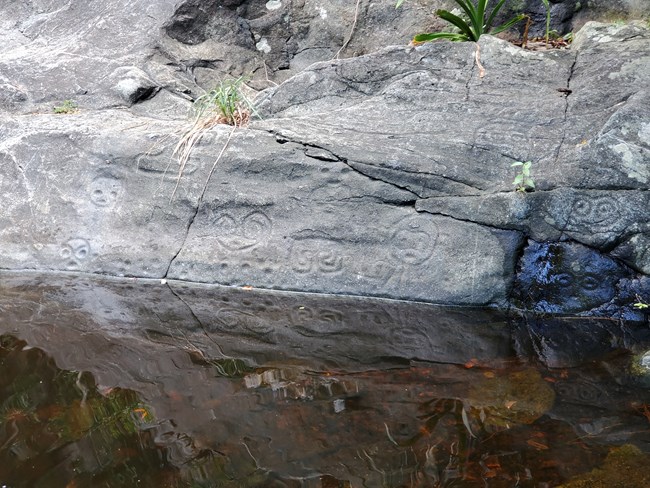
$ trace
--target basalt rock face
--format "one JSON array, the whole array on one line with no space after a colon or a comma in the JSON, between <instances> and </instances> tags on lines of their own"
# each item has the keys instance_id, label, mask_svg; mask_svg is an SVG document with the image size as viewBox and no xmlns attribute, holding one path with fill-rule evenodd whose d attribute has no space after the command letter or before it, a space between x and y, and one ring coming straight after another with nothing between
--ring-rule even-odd
<instances>
[{"instance_id":1,"label":"basalt rock face","mask_svg":"<svg viewBox=\"0 0 650 488\"><path fill-rule=\"evenodd\" d=\"M198 139L181 170L172 151L188 125L184 115L202 86L228 58L215 42L223 26L210 20L215 15L231 16L244 32L256 21L267 17L269 29L280 29L273 1L265 5L264 16L242 2L159 2L149 14L128 20L136 7L123 7L117 17L106 18L77 6L85 21L67 24L72 6L55 11L43 6L5 7L4 20L11 10L16 28L4 32L5 49L0 56L4 109L0 131L0 186L3 202L0 212L0 268L68 271L317 292L376 296L459 305L517 305L542 311L634 316L630 304L648 295L650 225L648 221L650 32L644 25L588 25L568 51L528 52L487 35L476 44L443 42L413 47L388 47L362 57L317 63L301 71L300 62L287 70L298 74L259 96L259 116L247 128L215 127ZM513 192L511 162L531 160L536 192L523 194ZM68 98L80 105L75 113L54 115L50 107ZM232 49L249 49L257 37L242 34ZM590 276L607 275L593 291ZM550 268L544 273L535 272L541 263ZM569 278L587 286L567 286ZM76 42L57 44L67 35Z\"/></svg>"}]
</instances>

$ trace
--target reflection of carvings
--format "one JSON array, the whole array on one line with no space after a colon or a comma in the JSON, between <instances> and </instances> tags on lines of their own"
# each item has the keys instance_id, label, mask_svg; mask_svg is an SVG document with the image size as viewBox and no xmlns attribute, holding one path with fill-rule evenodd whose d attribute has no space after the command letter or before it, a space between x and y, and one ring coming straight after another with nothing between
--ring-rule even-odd
<instances>
[{"instance_id":1,"label":"reflection of carvings","mask_svg":"<svg viewBox=\"0 0 650 488\"><path fill-rule=\"evenodd\" d=\"M430 349L431 345L430 339L424 331L420 329L405 327L396 327L392 332L390 342L397 350L413 353L413 352L426 351Z\"/></svg>"},{"instance_id":2,"label":"reflection of carvings","mask_svg":"<svg viewBox=\"0 0 650 488\"><path fill-rule=\"evenodd\" d=\"M323 334L338 332L344 327L344 315L338 311L330 309L315 309L303 306L297 306L292 309L290 317L292 324L308 332Z\"/></svg>"},{"instance_id":3,"label":"reflection of carvings","mask_svg":"<svg viewBox=\"0 0 650 488\"><path fill-rule=\"evenodd\" d=\"M394 257L405 264L412 265L422 264L431 257L438 235L436 227L426 217L411 217L401 222L393 234L392 239Z\"/></svg>"},{"instance_id":4,"label":"reflection of carvings","mask_svg":"<svg viewBox=\"0 0 650 488\"><path fill-rule=\"evenodd\" d=\"M89 189L91 202L100 207L112 207L118 199L121 193L122 187L119 180L112 178L99 177L92 181Z\"/></svg>"},{"instance_id":5,"label":"reflection of carvings","mask_svg":"<svg viewBox=\"0 0 650 488\"><path fill-rule=\"evenodd\" d=\"M227 213L218 214L213 221L217 235L217 241L225 248L233 251L247 249L258 245L270 235L272 225L270 220L265 214L260 211L255 211L245 216L240 218L235 215Z\"/></svg>"},{"instance_id":6,"label":"reflection of carvings","mask_svg":"<svg viewBox=\"0 0 650 488\"><path fill-rule=\"evenodd\" d=\"M367 310L358 312L358 318L360 325L364 327L364 329L370 326L378 327L381 329L386 329L394 324L393 318L386 312L382 310L374 311L376 310Z\"/></svg>"},{"instance_id":7,"label":"reflection of carvings","mask_svg":"<svg viewBox=\"0 0 650 488\"><path fill-rule=\"evenodd\" d=\"M591 403L600 402L604 394L598 386L585 382L573 383L563 382L559 382L554 385L556 393L561 400L568 401L575 401Z\"/></svg>"},{"instance_id":8,"label":"reflection of carvings","mask_svg":"<svg viewBox=\"0 0 650 488\"><path fill-rule=\"evenodd\" d=\"M91 251L89 242L87 240L80 238L74 238L69 240L61 246L60 253L61 258L63 258L64 264L67 269L74 270L79 269L83 263L83 262L87 260Z\"/></svg>"},{"instance_id":9,"label":"reflection of carvings","mask_svg":"<svg viewBox=\"0 0 650 488\"><path fill-rule=\"evenodd\" d=\"M343 268L343 257L339 250L340 244L334 241L323 239L302 239L294 242L291 252L290 262L293 270L299 273L308 273L317 272L329 274L341 272Z\"/></svg>"},{"instance_id":10,"label":"reflection of carvings","mask_svg":"<svg viewBox=\"0 0 650 488\"><path fill-rule=\"evenodd\" d=\"M252 313L232 308L225 308L217 311L214 317L218 325L215 327L223 331L234 332L245 330L257 335L266 335L273 331L273 327L269 321L265 321L263 317L259 317Z\"/></svg>"},{"instance_id":11,"label":"reflection of carvings","mask_svg":"<svg viewBox=\"0 0 650 488\"><path fill-rule=\"evenodd\" d=\"M569 272L567 273L562 273L552 277L551 281L561 288L571 288L576 287L576 288L590 291L598 289L601 285L602 280L597 275L590 273Z\"/></svg>"}]
</instances>

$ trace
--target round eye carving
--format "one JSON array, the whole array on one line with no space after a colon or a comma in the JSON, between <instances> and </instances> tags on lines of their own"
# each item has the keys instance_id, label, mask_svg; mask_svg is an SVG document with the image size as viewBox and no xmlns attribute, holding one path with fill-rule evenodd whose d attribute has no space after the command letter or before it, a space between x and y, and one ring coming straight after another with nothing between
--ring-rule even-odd
<instances>
[{"instance_id":1,"label":"round eye carving","mask_svg":"<svg viewBox=\"0 0 650 488\"><path fill-rule=\"evenodd\" d=\"M245 217L243 224L243 234L246 238L255 239L265 236L269 229L271 224L270 220L263 214L259 212L255 212Z\"/></svg>"},{"instance_id":2,"label":"round eye carving","mask_svg":"<svg viewBox=\"0 0 650 488\"><path fill-rule=\"evenodd\" d=\"M594 221L600 222L614 218L618 213L618 209L616 200L610 197L601 197L595 201L595 210Z\"/></svg>"},{"instance_id":3,"label":"round eye carving","mask_svg":"<svg viewBox=\"0 0 650 488\"><path fill-rule=\"evenodd\" d=\"M590 201L585 199L580 199L575 202L572 210L573 214L579 217L586 217L590 215L592 210L592 205Z\"/></svg>"},{"instance_id":4,"label":"round eye carving","mask_svg":"<svg viewBox=\"0 0 650 488\"><path fill-rule=\"evenodd\" d=\"M78 259L82 260L86 258L88 254L88 248L84 246L80 247L75 250L75 255Z\"/></svg>"},{"instance_id":5,"label":"round eye carving","mask_svg":"<svg viewBox=\"0 0 650 488\"><path fill-rule=\"evenodd\" d=\"M222 233L227 234L233 234L237 227L235 219L227 215L222 215L215 221L215 225Z\"/></svg>"},{"instance_id":6,"label":"round eye carving","mask_svg":"<svg viewBox=\"0 0 650 488\"><path fill-rule=\"evenodd\" d=\"M342 267L343 258L339 256L333 251L328 250L326 251L319 251L318 256L319 261L318 264L320 270L324 272L331 272L340 270Z\"/></svg>"},{"instance_id":7,"label":"round eye carving","mask_svg":"<svg viewBox=\"0 0 650 488\"><path fill-rule=\"evenodd\" d=\"M100 177L93 181L90 188L90 200L96 205L100 207L108 207L114 205L120 196L121 184L118 179Z\"/></svg>"}]
</instances>

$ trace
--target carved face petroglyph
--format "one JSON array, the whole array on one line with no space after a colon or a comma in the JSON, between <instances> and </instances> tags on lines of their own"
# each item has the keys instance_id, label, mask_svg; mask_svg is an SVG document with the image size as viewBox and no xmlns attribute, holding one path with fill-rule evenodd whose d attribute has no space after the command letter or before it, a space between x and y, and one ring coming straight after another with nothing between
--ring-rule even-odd
<instances>
[{"instance_id":1,"label":"carved face petroglyph","mask_svg":"<svg viewBox=\"0 0 650 488\"><path fill-rule=\"evenodd\" d=\"M87 240L80 238L75 238L69 240L61 246L60 255L63 260L64 264L67 269L74 270L79 269L83 263L85 261L89 258L91 250L90 245Z\"/></svg>"},{"instance_id":2,"label":"carved face petroglyph","mask_svg":"<svg viewBox=\"0 0 650 488\"><path fill-rule=\"evenodd\" d=\"M393 252L393 256L400 261L409 265L415 265L422 264L431 257L438 236L437 227L424 217L411 217L399 223L392 236Z\"/></svg>"},{"instance_id":3,"label":"carved face petroglyph","mask_svg":"<svg viewBox=\"0 0 650 488\"><path fill-rule=\"evenodd\" d=\"M89 189L91 202L97 206L102 207L112 207L117 201L123 189L119 180L112 178L99 177L92 182Z\"/></svg>"},{"instance_id":4,"label":"carved face petroglyph","mask_svg":"<svg viewBox=\"0 0 650 488\"><path fill-rule=\"evenodd\" d=\"M269 237L272 225L270 220L265 214L260 211L255 211L242 217L236 215L231 213L219 213L213 222L217 232L217 241L225 248L233 251L251 248L261 243Z\"/></svg>"},{"instance_id":5,"label":"carved face petroglyph","mask_svg":"<svg viewBox=\"0 0 650 488\"><path fill-rule=\"evenodd\" d=\"M547 244L531 243L524 254L520 283L517 288L524 292L526 299L532 300L536 309L553 313L574 313L594 309L612 300L616 292L616 282L626 275L626 270L612 259L580 244L560 243Z\"/></svg>"}]
</instances>

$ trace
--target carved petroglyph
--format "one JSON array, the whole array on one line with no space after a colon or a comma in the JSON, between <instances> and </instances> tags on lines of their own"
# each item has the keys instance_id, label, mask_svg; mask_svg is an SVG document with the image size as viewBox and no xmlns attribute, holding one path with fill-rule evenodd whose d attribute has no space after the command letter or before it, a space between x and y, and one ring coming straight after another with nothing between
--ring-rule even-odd
<instances>
[{"instance_id":1,"label":"carved petroglyph","mask_svg":"<svg viewBox=\"0 0 650 488\"><path fill-rule=\"evenodd\" d=\"M220 213L215 216L213 220L213 224L216 230L217 234L216 238L220 245L229 250L234 251L242 250L252 248L262 243L268 239L272 229L272 224L270 219L267 215L260 211L255 211L242 217L232 213Z\"/></svg>"},{"instance_id":2,"label":"carved petroglyph","mask_svg":"<svg viewBox=\"0 0 650 488\"><path fill-rule=\"evenodd\" d=\"M601 401L602 397L606 395L599 387L591 383L582 381L577 383L559 382L553 385L559 400L564 401L575 401L589 403Z\"/></svg>"},{"instance_id":3,"label":"carved petroglyph","mask_svg":"<svg viewBox=\"0 0 650 488\"><path fill-rule=\"evenodd\" d=\"M91 184L89 188L90 199L93 204L99 207L105 207L109 208L114 206L118 200L122 192L122 184L117 178L97 177Z\"/></svg>"},{"instance_id":4,"label":"carved petroglyph","mask_svg":"<svg viewBox=\"0 0 650 488\"><path fill-rule=\"evenodd\" d=\"M392 326L395 325L395 321L391 315L385 311L381 310L365 310L358 312L357 317L360 326L361 326L365 329L374 327L378 328L382 331L387 330Z\"/></svg>"},{"instance_id":5,"label":"carved petroglyph","mask_svg":"<svg viewBox=\"0 0 650 488\"><path fill-rule=\"evenodd\" d=\"M392 254L399 261L408 265L418 265L423 263L431 257L438 237L438 232L436 227L425 217L416 216L404 220L398 224L397 228L392 236L393 249Z\"/></svg>"},{"instance_id":6,"label":"carved petroglyph","mask_svg":"<svg viewBox=\"0 0 650 488\"><path fill-rule=\"evenodd\" d=\"M224 308L217 311L214 316L215 321L214 329L225 332L234 332L243 330L253 334L257 337L263 337L268 335L274 330L270 321L265 321L263 317L259 317L255 314L247 311L243 311L235 308Z\"/></svg>"},{"instance_id":7,"label":"carved petroglyph","mask_svg":"<svg viewBox=\"0 0 650 488\"><path fill-rule=\"evenodd\" d=\"M82 264L88 260L90 256L91 250L89 242L82 238L73 238L64 243L61 247L59 254L63 261L65 268L69 270L76 270L81 268Z\"/></svg>"},{"instance_id":8,"label":"carved petroglyph","mask_svg":"<svg viewBox=\"0 0 650 488\"><path fill-rule=\"evenodd\" d=\"M563 243L544 244L530 243L524 254L519 278L521 283L515 288L521 291L524 300L533 302L537 310L554 313L572 313L593 309L605 304L615 297L617 282L629 272L617 262L606 256L579 244Z\"/></svg>"},{"instance_id":9,"label":"carved petroglyph","mask_svg":"<svg viewBox=\"0 0 650 488\"><path fill-rule=\"evenodd\" d=\"M422 329L405 327L394 328L391 333L390 344L400 351L405 351L409 353L413 353L425 351L429 351L431 348L431 341L427 334Z\"/></svg>"},{"instance_id":10,"label":"carved petroglyph","mask_svg":"<svg viewBox=\"0 0 650 488\"><path fill-rule=\"evenodd\" d=\"M372 281L384 284L395 274L396 268L386 261L381 260L373 261L369 261L359 260L357 267L357 274L363 278Z\"/></svg>"},{"instance_id":11,"label":"carved petroglyph","mask_svg":"<svg viewBox=\"0 0 650 488\"><path fill-rule=\"evenodd\" d=\"M137 171L145 175L158 177L168 181L175 181L178 177L178 165L170 161L168 157L157 158L152 154L140 157L138 160ZM186 162L183 168L183 175L187 176L193 174L198 168L198 164L194 161L191 160Z\"/></svg>"},{"instance_id":12,"label":"carved petroglyph","mask_svg":"<svg viewBox=\"0 0 650 488\"><path fill-rule=\"evenodd\" d=\"M572 209L569 216L567 229L588 229L608 231L612 225L617 221L620 216L620 211L618 203L616 199L610 196L602 196L594 198L590 198L585 196L578 196L574 201Z\"/></svg>"},{"instance_id":13,"label":"carved petroglyph","mask_svg":"<svg viewBox=\"0 0 650 488\"><path fill-rule=\"evenodd\" d=\"M291 310L290 317L291 323L295 326L299 328L307 335L316 335L341 332L344 327L344 316L341 312L331 309L315 309L304 306L296 306Z\"/></svg>"},{"instance_id":14,"label":"carved petroglyph","mask_svg":"<svg viewBox=\"0 0 650 488\"><path fill-rule=\"evenodd\" d=\"M290 255L290 261L292 269L299 273L317 273L332 274L341 272L343 268L344 259L340 250L342 245L336 241L325 239L311 239L306 239L296 240L292 247Z\"/></svg>"},{"instance_id":15,"label":"carved petroglyph","mask_svg":"<svg viewBox=\"0 0 650 488\"><path fill-rule=\"evenodd\" d=\"M597 275L590 273L562 273L553 277L553 281L558 285L558 287L570 290L577 289L581 289L590 291L598 289L601 284L601 281Z\"/></svg>"}]
</instances>

